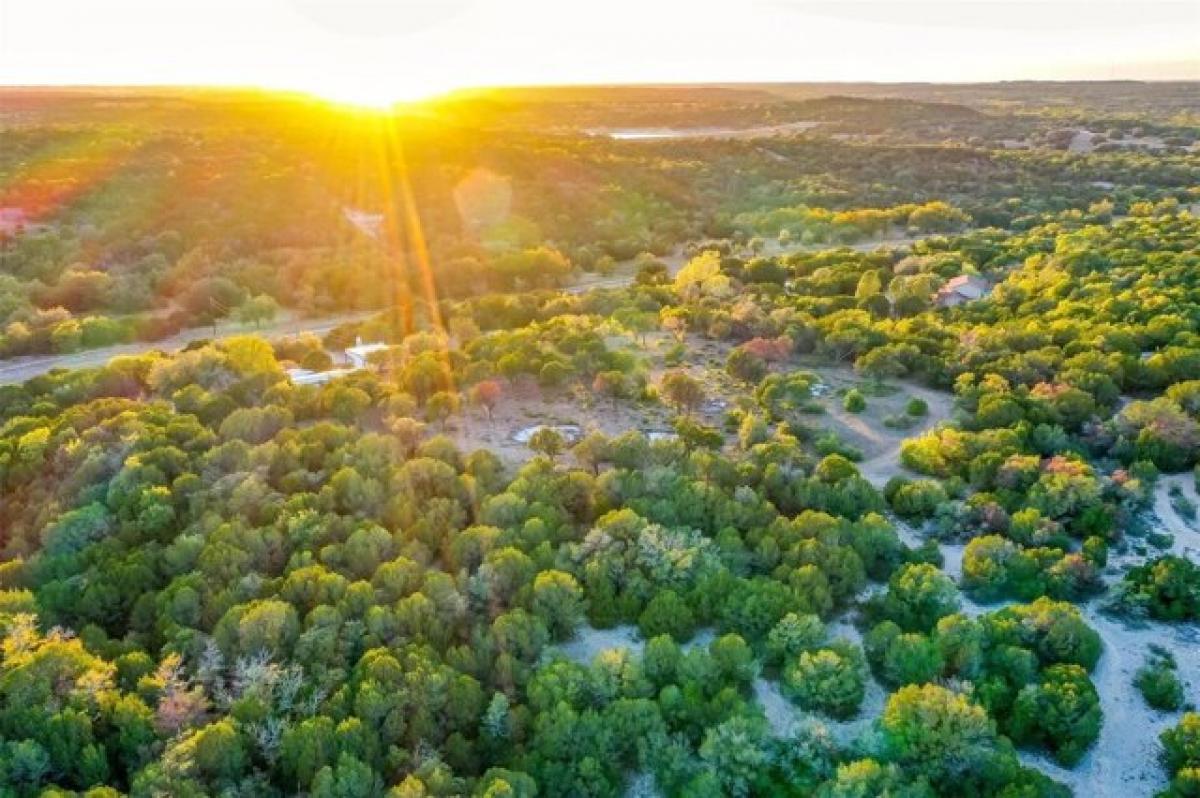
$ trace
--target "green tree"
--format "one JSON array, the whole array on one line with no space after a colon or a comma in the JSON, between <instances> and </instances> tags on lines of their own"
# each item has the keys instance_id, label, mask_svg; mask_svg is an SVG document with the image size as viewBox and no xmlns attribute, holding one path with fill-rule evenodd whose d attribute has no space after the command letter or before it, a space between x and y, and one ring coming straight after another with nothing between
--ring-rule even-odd
<instances>
[{"instance_id":1,"label":"green tree","mask_svg":"<svg viewBox=\"0 0 1200 798\"><path fill-rule=\"evenodd\" d=\"M692 637L695 627L695 619L689 606L678 594L670 590L665 590L655 595L646 606L638 620L639 628L644 638L651 639L663 634L669 635L679 642L685 642Z\"/></svg>"},{"instance_id":2,"label":"green tree","mask_svg":"<svg viewBox=\"0 0 1200 798\"><path fill-rule=\"evenodd\" d=\"M705 394L703 386L700 382L683 371L675 370L667 372L663 377L660 388L664 399L678 410L689 415L697 409L704 400Z\"/></svg>"},{"instance_id":3,"label":"green tree","mask_svg":"<svg viewBox=\"0 0 1200 798\"><path fill-rule=\"evenodd\" d=\"M553 460L566 449L566 440L560 432L551 426L541 426L531 435L528 445L531 450Z\"/></svg>"},{"instance_id":4,"label":"green tree","mask_svg":"<svg viewBox=\"0 0 1200 798\"><path fill-rule=\"evenodd\" d=\"M865 668L861 654L856 647L845 645L836 647L802 652L794 663L785 669L783 683L787 694L806 709L823 712L835 718L847 718L857 713L865 692Z\"/></svg>"},{"instance_id":5,"label":"green tree","mask_svg":"<svg viewBox=\"0 0 1200 798\"><path fill-rule=\"evenodd\" d=\"M884 755L914 777L925 777L940 794L961 795L990 794L1016 766L1012 756L999 745L994 725L983 708L961 695L936 685L910 686L901 688L889 697L880 722Z\"/></svg>"},{"instance_id":6,"label":"green tree","mask_svg":"<svg viewBox=\"0 0 1200 798\"><path fill-rule=\"evenodd\" d=\"M552 638L556 640L567 640L573 635L583 616L582 590L574 577L562 571L548 570L538 574L534 580L532 599L532 612L544 622Z\"/></svg>"}]
</instances>

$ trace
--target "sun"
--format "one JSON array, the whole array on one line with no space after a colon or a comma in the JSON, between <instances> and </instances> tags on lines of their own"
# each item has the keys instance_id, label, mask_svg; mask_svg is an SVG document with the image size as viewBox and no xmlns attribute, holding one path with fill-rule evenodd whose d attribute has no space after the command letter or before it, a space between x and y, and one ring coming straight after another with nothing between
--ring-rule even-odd
<instances>
[{"instance_id":1,"label":"sun","mask_svg":"<svg viewBox=\"0 0 1200 798\"><path fill-rule=\"evenodd\" d=\"M381 79L367 81L343 79L305 88L308 92L336 104L350 106L366 110L388 111L398 104L416 102L427 99L439 92L431 85L423 85L416 81Z\"/></svg>"}]
</instances>

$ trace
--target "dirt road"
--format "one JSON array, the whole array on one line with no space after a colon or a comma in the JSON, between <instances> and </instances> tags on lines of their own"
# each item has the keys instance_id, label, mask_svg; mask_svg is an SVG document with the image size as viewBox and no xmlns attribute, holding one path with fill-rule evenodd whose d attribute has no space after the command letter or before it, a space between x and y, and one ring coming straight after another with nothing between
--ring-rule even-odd
<instances>
[{"instance_id":1,"label":"dirt road","mask_svg":"<svg viewBox=\"0 0 1200 798\"><path fill-rule=\"evenodd\" d=\"M92 368L102 366L114 357L134 355L155 351L175 351L194 341L214 338L221 339L247 334L275 337L298 335L304 333L322 334L342 324L362 320L374 312L356 312L314 319L290 318L256 328L252 325L222 325L214 336L211 328L193 328L170 337L150 342L140 342L103 347L70 354L21 357L0 361L0 384L20 383L56 369Z\"/></svg>"}]
</instances>

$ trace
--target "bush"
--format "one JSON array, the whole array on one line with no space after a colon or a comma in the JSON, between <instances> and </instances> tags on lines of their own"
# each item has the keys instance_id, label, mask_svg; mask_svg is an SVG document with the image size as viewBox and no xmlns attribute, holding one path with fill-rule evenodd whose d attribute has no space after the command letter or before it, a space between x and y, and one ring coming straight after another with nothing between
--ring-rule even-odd
<instances>
[{"instance_id":1,"label":"bush","mask_svg":"<svg viewBox=\"0 0 1200 798\"><path fill-rule=\"evenodd\" d=\"M907 402L905 409L906 414L913 417L922 417L928 415L928 404L922 399L914 397Z\"/></svg>"},{"instance_id":2,"label":"bush","mask_svg":"<svg viewBox=\"0 0 1200 798\"><path fill-rule=\"evenodd\" d=\"M850 389L845 396L843 403L843 407L847 412L858 413L863 412L866 408L866 400L862 393L857 389Z\"/></svg>"},{"instance_id":3,"label":"bush","mask_svg":"<svg viewBox=\"0 0 1200 798\"><path fill-rule=\"evenodd\" d=\"M1172 711L1178 710L1183 704L1184 700L1183 686L1176 674L1176 664L1169 652L1158 650L1153 653L1135 675L1134 684L1149 706L1159 710Z\"/></svg>"},{"instance_id":4,"label":"bush","mask_svg":"<svg viewBox=\"0 0 1200 798\"><path fill-rule=\"evenodd\" d=\"M863 459L863 453L858 449L842 442L835 433L830 432L817 438L814 442L814 447L818 453L824 456L831 455L840 455L849 460L857 462Z\"/></svg>"},{"instance_id":5,"label":"bush","mask_svg":"<svg viewBox=\"0 0 1200 798\"><path fill-rule=\"evenodd\" d=\"M900 414L887 415L883 420L883 424L887 429L902 430L908 430L915 426L917 422L915 418L911 416Z\"/></svg>"},{"instance_id":6,"label":"bush","mask_svg":"<svg viewBox=\"0 0 1200 798\"><path fill-rule=\"evenodd\" d=\"M940 650L934 641L920 633L902 633L893 638L883 654L880 671L881 680L890 685L896 687L908 684L921 684L935 681L942 670L944 663Z\"/></svg>"},{"instance_id":7,"label":"bush","mask_svg":"<svg viewBox=\"0 0 1200 798\"><path fill-rule=\"evenodd\" d=\"M1122 610L1135 614L1144 613L1155 619L1173 621L1193 620L1200 616L1200 568L1185 558L1167 555L1131 569L1127 572L1120 586L1117 604Z\"/></svg>"},{"instance_id":8,"label":"bush","mask_svg":"<svg viewBox=\"0 0 1200 798\"><path fill-rule=\"evenodd\" d=\"M947 501L948 497L941 484L934 480L922 479L907 482L896 487L889 500L894 512L903 517L915 519L925 519L933 516L939 505Z\"/></svg>"},{"instance_id":9,"label":"bush","mask_svg":"<svg viewBox=\"0 0 1200 798\"><path fill-rule=\"evenodd\" d=\"M1102 717L1098 694L1082 667L1071 663L1049 666L1043 673L1041 683L1026 685L1018 694L1011 725L1012 739L1019 744L1034 743L1047 747L1061 764L1071 766L1078 762L1099 735Z\"/></svg>"},{"instance_id":10,"label":"bush","mask_svg":"<svg viewBox=\"0 0 1200 798\"><path fill-rule=\"evenodd\" d=\"M783 686L786 694L807 710L823 712L835 718L844 719L857 713L865 692L865 668L861 653L856 647L846 644L802 653L796 661L785 670Z\"/></svg>"},{"instance_id":11,"label":"bush","mask_svg":"<svg viewBox=\"0 0 1200 798\"><path fill-rule=\"evenodd\" d=\"M810 650L822 644L825 638L825 628L819 617L813 614L787 613L768 634L766 641L766 662L771 665L777 665L788 662L797 657L803 652Z\"/></svg>"},{"instance_id":12,"label":"bush","mask_svg":"<svg viewBox=\"0 0 1200 798\"><path fill-rule=\"evenodd\" d=\"M1178 486L1173 486L1170 495L1170 502L1172 507L1180 517L1190 521L1196 519L1197 515L1197 509L1196 504L1183 494Z\"/></svg>"},{"instance_id":13,"label":"bush","mask_svg":"<svg viewBox=\"0 0 1200 798\"><path fill-rule=\"evenodd\" d=\"M1195 791L1186 791L1187 787L1196 787L1198 782L1196 770L1200 767L1200 714L1189 712L1182 717L1177 725L1164 731L1160 736L1163 747L1163 761L1172 777L1172 792L1163 794L1174 796L1197 795Z\"/></svg>"},{"instance_id":14,"label":"bush","mask_svg":"<svg viewBox=\"0 0 1200 798\"><path fill-rule=\"evenodd\" d=\"M959 610L959 600L958 591L953 581L936 567L929 564L909 564L897 571L890 580L887 592L868 601L867 606L868 614L881 619L893 620L903 631L926 631L932 628L938 620Z\"/></svg>"}]
</instances>

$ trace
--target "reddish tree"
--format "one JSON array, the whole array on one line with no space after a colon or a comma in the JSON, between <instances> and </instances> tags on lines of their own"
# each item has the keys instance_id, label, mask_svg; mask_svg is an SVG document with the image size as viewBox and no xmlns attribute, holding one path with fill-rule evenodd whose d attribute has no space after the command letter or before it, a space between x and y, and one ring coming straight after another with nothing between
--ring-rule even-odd
<instances>
[{"instance_id":1,"label":"reddish tree","mask_svg":"<svg viewBox=\"0 0 1200 798\"><path fill-rule=\"evenodd\" d=\"M480 382L473 386L470 392L470 398L472 403L485 409L489 422L492 421L494 408L498 403L503 394L503 387L499 381L494 379L489 379Z\"/></svg>"}]
</instances>

